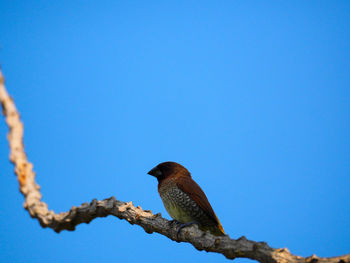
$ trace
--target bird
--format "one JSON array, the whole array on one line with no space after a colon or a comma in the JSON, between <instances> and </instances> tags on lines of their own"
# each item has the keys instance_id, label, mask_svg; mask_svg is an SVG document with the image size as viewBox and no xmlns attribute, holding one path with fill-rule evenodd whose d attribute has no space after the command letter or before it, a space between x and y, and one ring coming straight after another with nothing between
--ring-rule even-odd
<instances>
[{"instance_id":1,"label":"bird","mask_svg":"<svg viewBox=\"0 0 350 263\"><path fill-rule=\"evenodd\" d=\"M198 184L193 180L189 171L179 163L167 161L169 162L162 162L149 171L148 174L154 176L158 181L158 192L167 211L172 218L180 224L177 233L177 237L182 228L193 224L197 224L199 228L204 231L208 231L214 235L218 236L222 236L226 235L222 226L219 220L209 202L205 194Z\"/></svg>"}]
</instances>

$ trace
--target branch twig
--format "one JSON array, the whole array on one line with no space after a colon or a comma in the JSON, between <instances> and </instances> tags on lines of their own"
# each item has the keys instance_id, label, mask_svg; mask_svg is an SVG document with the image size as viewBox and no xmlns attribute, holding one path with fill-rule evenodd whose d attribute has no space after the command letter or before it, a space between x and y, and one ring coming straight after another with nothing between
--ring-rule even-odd
<instances>
[{"instance_id":1,"label":"branch twig","mask_svg":"<svg viewBox=\"0 0 350 263\"><path fill-rule=\"evenodd\" d=\"M4 116L9 129L8 138L10 149L10 160L14 165L21 192L25 198L24 206L32 218L38 219L41 226L51 228L58 233L63 230L68 230L73 231L77 225L84 223L88 223L96 218L112 215L120 219L125 219L131 224L135 224L140 226L148 233L156 232L178 242L187 242L192 244L196 249L220 253L230 260L239 257L252 259L265 263L288 263L292 262L303 263L350 263L350 254L342 256L329 258L320 258L314 255L306 258L291 254L287 249L275 249L270 247L264 242L258 242L247 240L244 236L237 240L231 239L229 236L219 237L214 236L207 232L202 232L197 226L187 227L180 232L179 237L177 237L177 226L164 218L159 214L154 214L149 210L143 210L140 206L135 207L131 202L124 202L117 200L113 197L100 201L94 200L89 203L85 203L78 207L72 207L68 212L64 212L57 214L53 211L48 210L47 204L41 201L40 187L35 183L35 174L33 170L33 166L28 160L24 151L23 140L23 125L13 100L8 94L5 88L3 75L0 70L0 100Z\"/></svg>"}]
</instances>

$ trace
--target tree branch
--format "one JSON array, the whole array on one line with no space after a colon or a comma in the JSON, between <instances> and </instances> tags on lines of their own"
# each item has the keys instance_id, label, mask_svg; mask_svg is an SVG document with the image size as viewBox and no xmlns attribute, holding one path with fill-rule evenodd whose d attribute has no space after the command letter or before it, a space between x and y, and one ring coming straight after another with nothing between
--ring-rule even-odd
<instances>
[{"instance_id":1,"label":"tree branch","mask_svg":"<svg viewBox=\"0 0 350 263\"><path fill-rule=\"evenodd\" d=\"M342 256L330 258L320 258L314 255L306 258L291 254L287 249L275 249L270 247L264 242L258 242L247 240L244 236L236 240L232 239L228 236L220 237L214 236L207 232L202 232L196 225L189 227L183 229L177 238L177 232L178 226L162 217L161 214L154 214L149 210L143 210L140 206L135 207L131 202L124 202L117 200L113 197L101 201L93 200L89 203L85 203L78 207L73 207L67 212L58 213L48 210L47 204L41 201L40 187L35 183L35 174L33 170L33 166L28 160L24 151L23 140L23 125L13 100L8 94L5 88L3 75L0 70L0 99L2 110L9 128L8 138L10 150L10 160L14 165L21 192L25 198L24 206L32 218L38 219L41 226L51 228L58 233L63 230L73 231L77 225L84 223L88 223L96 218L112 215L120 219L126 220L131 224L135 224L140 226L148 233L156 232L178 242L187 242L192 244L196 249L219 253L223 254L226 258L231 259L240 257L252 259L264 263L288 263L292 262L303 263L350 263L350 254Z\"/></svg>"}]
</instances>

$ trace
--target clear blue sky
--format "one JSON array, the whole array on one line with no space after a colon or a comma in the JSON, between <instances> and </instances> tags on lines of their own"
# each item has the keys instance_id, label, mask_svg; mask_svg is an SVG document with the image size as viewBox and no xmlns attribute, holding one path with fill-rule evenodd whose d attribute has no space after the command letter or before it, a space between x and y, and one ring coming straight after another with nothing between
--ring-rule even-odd
<instances>
[{"instance_id":1,"label":"clear blue sky","mask_svg":"<svg viewBox=\"0 0 350 263\"><path fill-rule=\"evenodd\" d=\"M157 193L157 182L145 173L161 161L178 161L187 167L206 193L226 232L235 239L243 235L250 239L267 242L274 247L288 247L293 253L308 256L314 253L320 256L334 256L350 252L350 1L160 1L1 1L0 5L0 59L8 90L15 99L25 125L25 145L29 160L33 162L44 201L56 212L66 211L73 205L114 195L119 200L128 201L169 218ZM88 225L79 225L76 231L57 234L49 229L42 229L22 207L23 199L8 159L7 130L2 117L0 124L0 262L163 262L206 262L227 262L222 255L197 251L189 244L178 244L158 234L148 235L139 227L112 217L95 220Z\"/></svg>"}]
</instances>

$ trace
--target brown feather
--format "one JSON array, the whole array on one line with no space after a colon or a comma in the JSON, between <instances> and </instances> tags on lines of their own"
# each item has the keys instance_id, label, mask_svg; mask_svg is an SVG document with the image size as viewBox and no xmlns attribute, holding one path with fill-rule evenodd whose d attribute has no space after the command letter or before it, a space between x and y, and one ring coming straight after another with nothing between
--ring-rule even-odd
<instances>
[{"instance_id":1,"label":"brown feather","mask_svg":"<svg viewBox=\"0 0 350 263\"><path fill-rule=\"evenodd\" d=\"M192 176L177 176L176 181L177 187L190 196L191 199L195 201L208 216L214 221L221 232L225 235L224 229L223 228L219 220L211 206L205 194L198 184L190 177Z\"/></svg>"}]
</instances>

